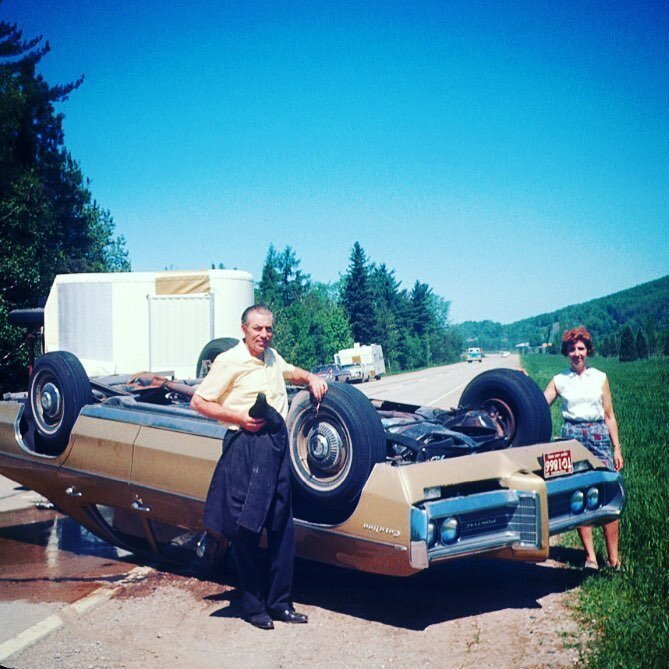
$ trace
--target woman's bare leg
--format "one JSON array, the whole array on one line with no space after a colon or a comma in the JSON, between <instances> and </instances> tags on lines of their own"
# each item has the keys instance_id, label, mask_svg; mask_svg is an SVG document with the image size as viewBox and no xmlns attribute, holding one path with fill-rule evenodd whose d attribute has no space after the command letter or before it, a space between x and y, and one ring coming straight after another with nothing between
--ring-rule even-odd
<instances>
[{"instance_id":1,"label":"woman's bare leg","mask_svg":"<svg viewBox=\"0 0 669 669\"><path fill-rule=\"evenodd\" d=\"M620 562L618 550L619 546L619 520L614 521L606 524L603 527L604 534L610 565L616 567Z\"/></svg>"},{"instance_id":2,"label":"woman's bare leg","mask_svg":"<svg viewBox=\"0 0 669 669\"><path fill-rule=\"evenodd\" d=\"M583 526L578 528L578 532L581 540L586 552L586 561L597 563L594 546L593 533L591 526Z\"/></svg>"}]
</instances>

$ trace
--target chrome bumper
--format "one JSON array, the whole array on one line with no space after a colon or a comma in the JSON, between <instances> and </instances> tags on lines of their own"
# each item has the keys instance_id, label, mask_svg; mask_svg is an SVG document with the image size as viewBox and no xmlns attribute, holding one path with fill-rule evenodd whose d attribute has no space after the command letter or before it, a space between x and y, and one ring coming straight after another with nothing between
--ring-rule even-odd
<instances>
[{"instance_id":1,"label":"chrome bumper","mask_svg":"<svg viewBox=\"0 0 669 669\"><path fill-rule=\"evenodd\" d=\"M411 556L417 567L426 567L432 561L496 550L507 547L526 548L534 550L541 546L541 499L538 493L530 491L501 490L427 502L420 507L413 507L411 514ZM457 538L452 543L441 543L438 531L443 520L455 516L460 524ZM434 541L428 542L428 528L430 521L435 525Z\"/></svg>"},{"instance_id":2,"label":"chrome bumper","mask_svg":"<svg viewBox=\"0 0 669 669\"><path fill-rule=\"evenodd\" d=\"M548 499L549 533L552 535L564 532L580 526L600 524L612 521L619 517L625 504L626 497L621 475L615 472L598 470L575 474L546 481ZM591 510L585 509L577 513L572 512L570 501L573 493L580 490L584 492L593 487L598 487L600 496L600 503L596 509Z\"/></svg>"}]
</instances>

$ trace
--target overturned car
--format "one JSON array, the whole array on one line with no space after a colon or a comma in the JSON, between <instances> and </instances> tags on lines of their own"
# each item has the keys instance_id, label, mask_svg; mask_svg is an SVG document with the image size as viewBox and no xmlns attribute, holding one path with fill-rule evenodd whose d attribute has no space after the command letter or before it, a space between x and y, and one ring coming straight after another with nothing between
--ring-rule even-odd
<instances>
[{"instance_id":1,"label":"overturned car","mask_svg":"<svg viewBox=\"0 0 669 669\"><path fill-rule=\"evenodd\" d=\"M398 576L409 575L449 559L476 554L540 562L548 557L549 536L581 525L602 524L619 516L626 498L620 475L605 469L602 463L577 441L551 442L551 415L538 385L520 372L498 368L476 376L464 390L459 407L451 411L369 399L350 385L334 382L320 405L306 391L292 388L288 424L298 556L345 567ZM220 453L225 428L189 409L189 401L199 380L179 382L151 374L89 378L77 358L71 353L54 350L36 359L27 391L0 403L0 473L38 492L99 537L119 547L169 561L190 561L202 546L204 502L212 473ZM212 561L223 557L224 541L206 555Z\"/></svg>"}]
</instances>

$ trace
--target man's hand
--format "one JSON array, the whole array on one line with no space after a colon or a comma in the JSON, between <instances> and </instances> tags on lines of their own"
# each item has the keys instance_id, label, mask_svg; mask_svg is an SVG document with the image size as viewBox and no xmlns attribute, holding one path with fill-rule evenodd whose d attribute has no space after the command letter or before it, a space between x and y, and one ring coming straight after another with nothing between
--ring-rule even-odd
<instances>
[{"instance_id":1,"label":"man's hand","mask_svg":"<svg viewBox=\"0 0 669 669\"><path fill-rule=\"evenodd\" d=\"M266 424L266 420L258 418L253 418L249 416L248 412L240 413L239 422L240 427L246 431L254 433L262 429Z\"/></svg>"},{"instance_id":2,"label":"man's hand","mask_svg":"<svg viewBox=\"0 0 669 669\"><path fill-rule=\"evenodd\" d=\"M317 400L319 403L327 392L328 388L327 382L323 378L316 375L312 373L313 374L309 374L308 383L310 390Z\"/></svg>"},{"instance_id":3,"label":"man's hand","mask_svg":"<svg viewBox=\"0 0 669 669\"><path fill-rule=\"evenodd\" d=\"M199 413L210 418L220 421L236 424L248 432L257 432L263 428L266 424L265 419L259 419L251 418L247 412L240 412L224 408L214 401L205 399L195 393L192 398L190 406Z\"/></svg>"}]
</instances>

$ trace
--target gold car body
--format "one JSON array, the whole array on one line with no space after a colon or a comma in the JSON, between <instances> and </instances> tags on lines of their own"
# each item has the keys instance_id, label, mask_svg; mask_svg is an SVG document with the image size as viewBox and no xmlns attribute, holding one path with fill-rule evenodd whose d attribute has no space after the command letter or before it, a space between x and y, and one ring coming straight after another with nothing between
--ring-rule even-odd
<instances>
[{"instance_id":1,"label":"gold car body","mask_svg":"<svg viewBox=\"0 0 669 669\"><path fill-rule=\"evenodd\" d=\"M339 566L402 577L453 558L476 554L527 561L543 561L548 555L550 534L584 524L598 524L616 518L624 505L624 491L619 474L602 471L602 463L577 441L560 442L557 448L570 451L578 473L546 482L542 474L543 454L556 450L555 442L399 466L387 461L374 465L353 513L339 525L323 525L296 519L296 555ZM60 509L96 534L120 546L135 532L149 551L161 553L160 533L166 526L201 534L204 503L213 470L221 451L221 426L183 410L162 407L147 409L127 406L86 405L75 423L67 447L57 456L40 455L28 448L21 434L21 420L25 405L20 401L0 402L0 473L44 495ZM603 497L599 508L574 514L564 508L574 490L583 490L598 485ZM453 516L459 519L459 535L452 545L439 541L439 524ZM126 534L120 535L103 521L101 510L113 509L126 518ZM549 515L549 502L557 509Z\"/></svg>"}]
</instances>

